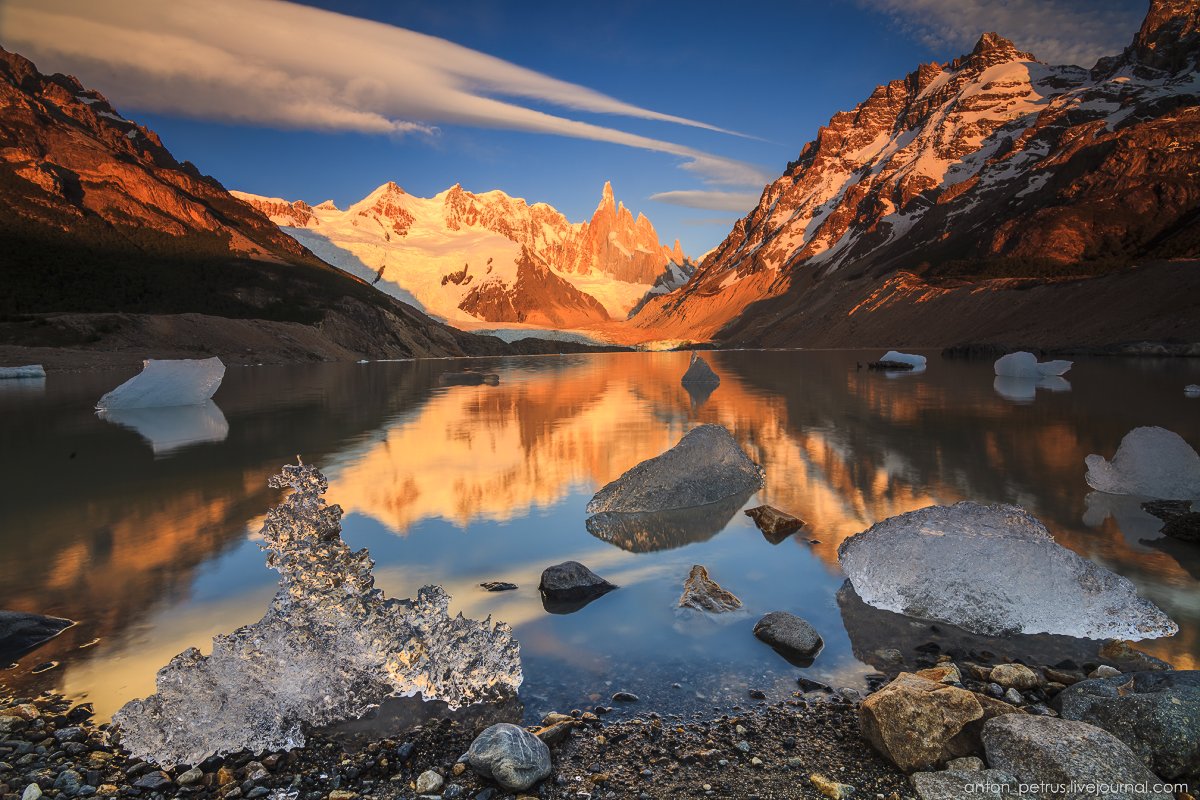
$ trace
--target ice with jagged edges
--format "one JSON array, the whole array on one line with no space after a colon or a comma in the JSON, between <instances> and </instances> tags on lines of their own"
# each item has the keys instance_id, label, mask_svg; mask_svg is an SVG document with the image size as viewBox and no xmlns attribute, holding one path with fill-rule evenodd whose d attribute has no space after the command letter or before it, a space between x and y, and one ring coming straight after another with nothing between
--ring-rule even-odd
<instances>
[{"instance_id":1,"label":"ice with jagged edges","mask_svg":"<svg viewBox=\"0 0 1200 800\"><path fill-rule=\"evenodd\" d=\"M1093 489L1111 494L1134 495L1162 499L1200 499L1200 455L1178 434L1160 427L1137 427L1124 436L1111 462L1096 453L1084 458L1087 469L1085 480Z\"/></svg>"},{"instance_id":2,"label":"ice with jagged edges","mask_svg":"<svg viewBox=\"0 0 1200 800\"><path fill-rule=\"evenodd\" d=\"M945 621L979 635L1051 633L1090 639L1145 639L1174 635L1179 627L1152 603L1139 597L1133 583L1057 544L1043 524L1019 507L961 502L951 506L932 506L890 518L844 541L838 551L839 561L860 598L875 607L923 619Z\"/></svg>"},{"instance_id":3,"label":"ice with jagged edges","mask_svg":"<svg viewBox=\"0 0 1200 800\"><path fill-rule=\"evenodd\" d=\"M225 366L218 357L205 359L144 360L142 372L101 397L96 406L98 410L107 410L198 405L210 400L221 384L225 371Z\"/></svg>"},{"instance_id":4,"label":"ice with jagged edges","mask_svg":"<svg viewBox=\"0 0 1200 800\"><path fill-rule=\"evenodd\" d=\"M893 350L890 350L880 358L880 362L891 362L911 365L914 371L922 371L926 368L927 360L925 356L901 353Z\"/></svg>"},{"instance_id":5,"label":"ice with jagged edges","mask_svg":"<svg viewBox=\"0 0 1200 800\"><path fill-rule=\"evenodd\" d=\"M1064 360L1056 360L1044 362L1038 362L1036 356L1026 351L1018 351L1001 357L994 364L995 376L1034 379L1064 375L1073 366L1073 362Z\"/></svg>"},{"instance_id":6,"label":"ice with jagged edges","mask_svg":"<svg viewBox=\"0 0 1200 800\"><path fill-rule=\"evenodd\" d=\"M45 378L46 374L43 366L39 364L13 367L0 367L0 379L8 379L21 380Z\"/></svg>"},{"instance_id":7,"label":"ice with jagged edges","mask_svg":"<svg viewBox=\"0 0 1200 800\"><path fill-rule=\"evenodd\" d=\"M194 647L179 654L157 673L156 694L128 703L113 717L123 745L136 757L164 765L197 764L209 756L248 749L253 752L286 750L304 745L306 728L356 719L388 697L423 695L425 700L440 699L452 708L513 696L522 680L519 646L507 624L448 616L448 596L439 586L423 586L415 599L387 599L375 586L368 550L351 551L340 537L341 508L324 502L327 480L315 467L296 463L270 479L270 487L294 489L280 505L269 511L261 532L269 566L281 573L279 588L262 620L213 639L212 655L204 656Z\"/></svg>"}]
</instances>

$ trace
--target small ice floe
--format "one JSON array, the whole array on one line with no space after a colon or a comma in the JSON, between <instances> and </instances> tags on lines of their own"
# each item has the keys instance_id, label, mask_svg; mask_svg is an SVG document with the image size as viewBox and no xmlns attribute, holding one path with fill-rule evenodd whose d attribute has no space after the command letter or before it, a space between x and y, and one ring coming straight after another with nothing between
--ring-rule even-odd
<instances>
[{"instance_id":1,"label":"small ice floe","mask_svg":"<svg viewBox=\"0 0 1200 800\"><path fill-rule=\"evenodd\" d=\"M44 379L46 376L43 366L39 364L30 365L11 367L0 367L0 380L10 379L13 380Z\"/></svg>"},{"instance_id":2,"label":"small ice floe","mask_svg":"<svg viewBox=\"0 0 1200 800\"><path fill-rule=\"evenodd\" d=\"M99 416L106 421L135 431L147 441L156 456L164 455L195 444L221 442L227 438L229 431L228 422L216 403L210 400L202 404L181 406L145 408L116 408L99 412Z\"/></svg>"},{"instance_id":3,"label":"small ice floe","mask_svg":"<svg viewBox=\"0 0 1200 800\"><path fill-rule=\"evenodd\" d=\"M199 405L209 401L218 389L225 373L225 366L218 357L205 359L145 360L142 372L101 397L97 405L97 410L105 410Z\"/></svg>"},{"instance_id":4,"label":"small ice floe","mask_svg":"<svg viewBox=\"0 0 1200 800\"><path fill-rule=\"evenodd\" d=\"M763 470L746 455L730 432L720 425L706 424L692 429L672 448L660 455L639 463L599 490L587 505L587 513L613 512L628 513L663 511L706 505L743 492L760 489L763 485Z\"/></svg>"},{"instance_id":5,"label":"small ice floe","mask_svg":"<svg viewBox=\"0 0 1200 800\"><path fill-rule=\"evenodd\" d=\"M121 744L136 757L162 765L197 764L215 754L287 750L304 745L306 730L358 718L389 697L420 695L445 701L451 709L514 695L522 680L519 648L508 625L449 615L449 596L439 586L423 586L414 599L388 599L374 586L373 563L367 550L351 551L341 538L341 507L324 503L327 480L316 468L296 463L269 481L272 488L293 490L280 505L268 512L261 532L269 566L281 573L279 588L262 620L213 639L211 656L189 647L158 671L155 695L127 703L113 718L121 732Z\"/></svg>"},{"instance_id":6,"label":"small ice floe","mask_svg":"<svg viewBox=\"0 0 1200 800\"><path fill-rule=\"evenodd\" d=\"M1124 436L1111 462L1096 454L1088 455L1085 460L1087 468L1086 481L1092 488L1112 494L1127 494L1160 499L1189 499L1200 498L1200 455L1178 434L1157 426L1137 427Z\"/></svg>"},{"instance_id":7,"label":"small ice floe","mask_svg":"<svg viewBox=\"0 0 1200 800\"><path fill-rule=\"evenodd\" d=\"M1013 402L1024 403L1032 402L1035 398L1038 389L1053 392L1066 392L1071 390L1071 383L1061 376L1047 376L1032 378L1026 378L1007 376L995 376L993 387L997 394Z\"/></svg>"},{"instance_id":8,"label":"small ice floe","mask_svg":"<svg viewBox=\"0 0 1200 800\"><path fill-rule=\"evenodd\" d=\"M890 350L877 361L868 365L873 369L878 369L886 371L902 371L914 373L919 373L925 371L927 363L926 356L901 353L894 350Z\"/></svg>"},{"instance_id":9,"label":"small ice floe","mask_svg":"<svg viewBox=\"0 0 1200 800\"><path fill-rule=\"evenodd\" d=\"M1196 398L1200 397L1200 384L1192 384L1185 386L1184 391L1185 396L1191 398Z\"/></svg>"},{"instance_id":10,"label":"small ice floe","mask_svg":"<svg viewBox=\"0 0 1200 800\"><path fill-rule=\"evenodd\" d=\"M1001 357L994 364L995 376L1029 379L1035 379L1052 376L1061 376L1071 369L1073 362L1064 360L1056 360L1039 363L1033 354L1025 351L1018 351Z\"/></svg>"},{"instance_id":11,"label":"small ice floe","mask_svg":"<svg viewBox=\"0 0 1200 800\"><path fill-rule=\"evenodd\" d=\"M1046 633L1093 639L1143 639L1174 635L1179 627L1152 603L1139 597L1132 582L1057 544L1044 525L1019 507L961 502L953 506L932 506L887 519L844 541L838 551L840 564L863 601L875 607L914 617L947 622L977 634L996 635Z\"/></svg>"}]
</instances>

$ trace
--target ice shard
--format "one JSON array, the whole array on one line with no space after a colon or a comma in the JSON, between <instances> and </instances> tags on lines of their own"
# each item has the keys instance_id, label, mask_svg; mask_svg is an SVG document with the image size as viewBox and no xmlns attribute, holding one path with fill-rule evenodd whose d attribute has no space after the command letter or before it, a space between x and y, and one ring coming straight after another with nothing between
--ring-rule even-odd
<instances>
[{"instance_id":1,"label":"ice shard","mask_svg":"<svg viewBox=\"0 0 1200 800\"><path fill-rule=\"evenodd\" d=\"M927 360L925 356L901 353L890 349L887 353L879 359L879 363L892 363L907 364L911 365L913 371L922 371L926 369Z\"/></svg>"},{"instance_id":2,"label":"ice shard","mask_svg":"<svg viewBox=\"0 0 1200 800\"><path fill-rule=\"evenodd\" d=\"M262 620L214 638L211 656L190 647L158 671L155 695L126 704L114 717L123 745L136 757L166 765L197 763L212 755L240 751L287 750L305 744L304 729L356 719L389 697L414 696L442 700L451 708L510 697L522 682L519 647L507 625L448 616L448 595L438 586L422 587L414 600L387 599L373 584L373 562L365 549L353 553L340 538L341 507L324 503L327 480L314 466L289 465L269 482L272 487L294 490L280 505L269 511L261 532L269 566L281 573L279 588Z\"/></svg>"},{"instance_id":3,"label":"ice shard","mask_svg":"<svg viewBox=\"0 0 1200 800\"><path fill-rule=\"evenodd\" d=\"M1160 499L1200 499L1200 455L1178 434L1160 427L1137 427L1124 436L1111 462L1096 454L1088 455L1085 460L1087 468L1086 481L1092 488L1112 494L1127 494Z\"/></svg>"},{"instance_id":4,"label":"ice shard","mask_svg":"<svg viewBox=\"0 0 1200 800\"><path fill-rule=\"evenodd\" d=\"M144 360L142 372L101 397L97 405L97 410L105 410L200 405L211 399L221 384L225 371L225 366L218 357L208 359Z\"/></svg>"},{"instance_id":5,"label":"ice shard","mask_svg":"<svg viewBox=\"0 0 1200 800\"><path fill-rule=\"evenodd\" d=\"M1066 373L1073 365L1072 361L1058 360L1039 363L1033 354L1025 351L1018 351L1001 357L994 364L994 371L997 376L1005 377L1035 379L1046 377L1060 376Z\"/></svg>"},{"instance_id":6,"label":"ice shard","mask_svg":"<svg viewBox=\"0 0 1200 800\"><path fill-rule=\"evenodd\" d=\"M17 379L15 380L45 378L46 374L43 366L39 364L13 367L0 367L0 379Z\"/></svg>"},{"instance_id":7,"label":"ice shard","mask_svg":"<svg viewBox=\"0 0 1200 800\"><path fill-rule=\"evenodd\" d=\"M838 550L839 560L859 597L870 605L909 616L947 622L979 635L1050 633L1092 639L1143 639L1174 635L1179 629L1158 607L1138 596L1133 583L1058 545L1038 520L1019 507L961 502L953 506L933 506L890 518L844 541Z\"/></svg>"}]
</instances>

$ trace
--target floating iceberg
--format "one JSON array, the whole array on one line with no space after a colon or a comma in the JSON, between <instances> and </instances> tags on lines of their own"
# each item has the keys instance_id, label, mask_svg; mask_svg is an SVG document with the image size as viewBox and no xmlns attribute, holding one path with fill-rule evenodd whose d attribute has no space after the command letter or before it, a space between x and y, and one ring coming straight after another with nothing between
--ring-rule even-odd
<instances>
[{"instance_id":1,"label":"floating iceberg","mask_svg":"<svg viewBox=\"0 0 1200 800\"><path fill-rule=\"evenodd\" d=\"M449 596L437 585L420 589L415 600L386 599L373 585L372 562L366 549L353 553L340 538L341 508L323 501L328 482L316 468L300 464L287 466L269 482L272 488L290 487L295 491L268 513L261 532L269 566L281 573L280 587L262 620L214 639L210 657L190 647L157 672L157 694L126 704L114 717L123 745L136 757L165 765L196 764L212 755L240 751L286 750L304 745L305 726L323 726L357 718L389 697L418 695L445 701L450 708L512 695L522 682L519 648L507 625L448 616Z\"/></svg>"},{"instance_id":2,"label":"floating iceberg","mask_svg":"<svg viewBox=\"0 0 1200 800\"><path fill-rule=\"evenodd\" d=\"M880 358L878 363L892 363L907 364L911 365L913 371L922 371L926 369L927 360L925 356L901 353L890 349L884 356Z\"/></svg>"},{"instance_id":3,"label":"floating iceberg","mask_svg":"<svg viewBox=\"0 0 1200 800\"><path fill-rule=\"evenodd\" d=\"M219 358L213 357L208 359L145 360L142 372L101 397L97 405L98 410L199 405L211 399L221 384L226 368Z\"/></svg>"},{"instance_id":4,"label":"floating iceberg","mask_svg":"<svg viewBox=\"0 0 1200 800\"><path fill-rule=\"evenodd\" d=\"M1196 384L1192 384L1185 386L1184 391L1185 396L1191 398L1200 397L1200 385Z\"/></svg>"},{"instance_id":5,"label":"floating iceberg","mask_svg":"<svg viewBox=\"0 0 1200 800\"><path fill-rule=\"evenodd\" d=\"M13 367L0 367L0 379L30 379L45 378L46 374L42 365L38 364Z\"/></svg>"},{"instance_id":6,"label":"floating iceberg","mask_svg":"<svg viewBox=\"0 0 1200 800\"><path fill-rule=\"evenodd\" d=\"M223 441L228 437L229 425L221 410L212 400L199 405L152 408L118 408L99 412L99 416L104 420L135 431L149 443L155 455L164 455L194 444Z\"/></svg>"},{"instance_id":7,"label":"floating iceberg","mask_svg":"<svg viewBox=\"0 0 1200 800\"><path fill-rule=\"evenodd\" d=\"M639 463L596 493L587 506L587 513L613 512L630 513L662 511L706 505L743 492L757 490L763 486L763 470L744 453L728 430L719 425L707 424L696 427L683 436L677 444L663 454Z\"/></svg>"},{"instance_id":8,"label":"floating iceberg","mask_svg":"<svg viewBox=\"0 0 1200 800\"><path fill-rule=\"evenodd\" d=\"M1073 365L1072 361L1058 360L1039 363L1033 354L1025 351L1018 351L1001 357L994 363L994 371L997 376L1019 378L1035 379L1048 376L1060 376L1066 373Z\"/></svg>"},{"instance_id":9,"label":"floating iceberg","mask_svg":"<svg viewBox=\"0 0 1200 800\"><path fill-rule=\"evenodd\" d=\"M1026 403L1034 400L1038 389L1054 392L1063 392L1071 390L1071 385L1065 378L1058 376L1046 376L1035 378L1021 378L1009 376L995 376L993 387L998 394L1007 399L1020 403Z\"/></svg>"},{"instance_id":10,"label":"floating iceberg","mask_svg":"<svg viewBox=\"0 0 1200 800\"><path fill-rule=\"evenodd\" d=\"M1087 471L1085 479L1092 488L1112 494L1129 494L1162 499L1185 499L1200 498L1200 455L1177 434L1160 427L1136 427L1123 438L1111 462L1096 454L1088 455L1085 460Z\"/></svg>"},{"instance_id":11,"label":"floating iceberg","mask_svg":"<svg viewBox=\"0 0 1200 800\"><path fill-rule=\"evenodd\" d=\"M869 605L910 616L948 622L976 634L995 635L1047 633L1094 639L1142 639L1173 635L1179 629L1159 608L1138 596L1133 583L1058 545L1039 521L1018 507L961 502L951 507L933 506L887 519L844 541L838 550L839 560L858 595Z\"/></svg>"}]
</instances>

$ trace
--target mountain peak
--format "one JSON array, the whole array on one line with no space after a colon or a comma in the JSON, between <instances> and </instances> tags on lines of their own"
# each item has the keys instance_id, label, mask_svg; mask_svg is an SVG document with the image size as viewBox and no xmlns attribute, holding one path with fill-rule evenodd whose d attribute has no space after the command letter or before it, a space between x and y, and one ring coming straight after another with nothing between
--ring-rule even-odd
<instances>
[{"instance_id":1,"label":"mountain peak","mask_svg":"<svg viewBox=\"0 0 1200 800\"><path fill-rule=\"evenodd\" d=\"M614 195L611 182L606 180L602 192L602 201L605 202L612 203L614 199Z\"/></svg>"},{"instance_id":2,"label":"mountain peak","mask_svg":"<svg viewBox=\"0 0 1200 800\"><path fill-rule=\"evenodd\" d=\"M1200 44L1200 4L1195 0L1151 0L1150 7L1140 29L1131 46L1132 53L1127 50L1127 55L1132 55L1138 62L1154 68L1175 72L1188 65L1189 61L1194 59L1196 51Z\"/></svg>"},{"instance_id":3,"label":"mountain peak","mask_svg":"<svg viewBox=\"0 0 1200 800\"><path fill-rule=\"evenodd\" d=\"M1015 46L1012 41L995 32L986 32L981 35L972 52L972 55L977 55L989 52L1001 50L1016 50Z\"/></svg>"}]
</instances>

